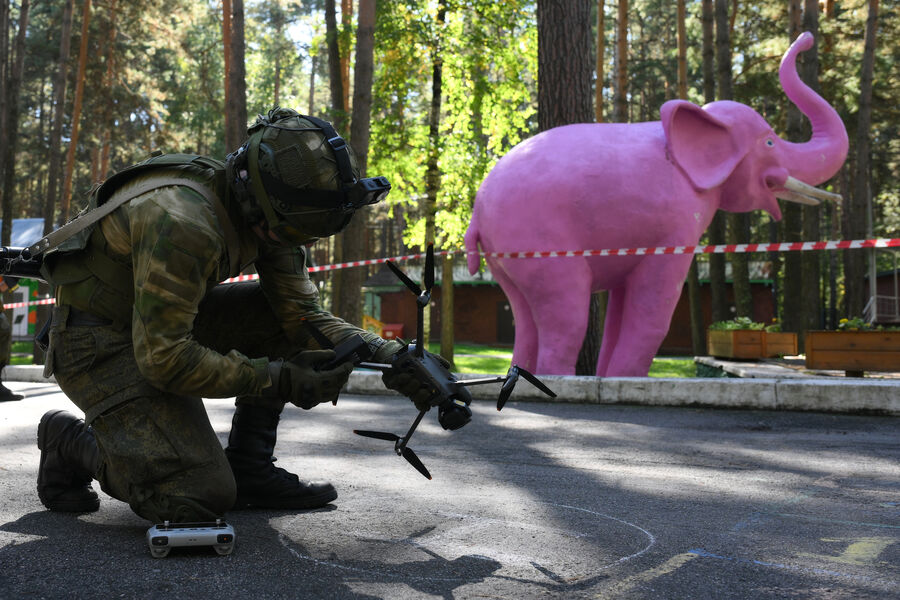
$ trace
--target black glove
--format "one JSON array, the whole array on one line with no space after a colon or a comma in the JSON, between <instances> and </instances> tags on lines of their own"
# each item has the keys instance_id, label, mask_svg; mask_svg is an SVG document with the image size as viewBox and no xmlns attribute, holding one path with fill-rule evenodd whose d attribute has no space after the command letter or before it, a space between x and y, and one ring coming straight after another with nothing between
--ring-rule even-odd
<instances>
[{"instance_id":1,"label":"black glove","mask_svg":"<svg viewBox=\"0 0 900 600\"><path fill-rule=\"evenodd\" d=\"M387 388L398 392L408 397L414 404L419 411L426 411L430 409L431 405L432 390L424 382L420 382L412 372L399 370L395 368L391 368L383 373L382 378L384 384ZM445 369L449 369L450 363L440 355L432 354L440 363ZM391 363L395 362L392 358Z\"/></svg>"},{"instance_id":2,"label":"black glove","mask_svg":"<svg viewBox=\"0 0 900 600\"><path fill-rule=\"evenodd\" d=\"M269 372L273 385L265 390L285 401L290 402L304 409L309 409L323 402L335 402L341 389L347 381L354 365L349 362L343 363L331 369L316 370L316 365L325 365L336 357L333 350L302 351L288 360L278 360L269 363Z\"/></svg>"}]
</instances>

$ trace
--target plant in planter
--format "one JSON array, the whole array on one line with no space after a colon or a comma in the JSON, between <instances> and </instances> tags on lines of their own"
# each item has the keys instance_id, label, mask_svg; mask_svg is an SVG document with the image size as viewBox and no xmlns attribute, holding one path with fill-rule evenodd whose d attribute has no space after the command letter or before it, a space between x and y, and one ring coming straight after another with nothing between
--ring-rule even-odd
<instances>
[{"instance_id":1,"label":"plant in planter","mask_svg":"<svg viewBox=\"0 0 900 600\"><path fill-rule=\"evenodd\" d=\"M900 329L874 326L857 317L841 319L837 331L807 331L806 336L806 367L811 369L844 370L847 376L863 376L865 371L900 371Z\"/></svg>"},{"instance_id":2,"label":"plant in planter","mask_svg":"<svg viewBox=\"0 0 900 600\"><path fill-rule=\"evenodd\" d=\"M797 334L790 332L781 332L781 327L777 320L768 325L756 322L746 317L739 317L732 320L717 322L710 325L707 338L709 354L716 357L754 359L797 354Z\"/></svg>"},{"instance_id":3,"label":"plant in planter","mask_svg":"<svg viewBox=\"0 0 900 600\"><path fill-rule=\"evenodd\" d=\"M763 357L763 324L754 322L746 317L739 317L729 321L722 321L711 324L707 333L707 352L712 356L727 358L743 358L754 359Z\"/></svg>"}]
</instances>

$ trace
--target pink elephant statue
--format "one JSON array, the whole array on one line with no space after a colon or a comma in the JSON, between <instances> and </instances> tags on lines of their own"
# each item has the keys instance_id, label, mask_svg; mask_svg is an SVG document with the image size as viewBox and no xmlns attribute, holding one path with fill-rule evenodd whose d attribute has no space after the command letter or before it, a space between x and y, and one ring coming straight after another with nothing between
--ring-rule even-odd
<instances>
[{"instance_id":1,"label":"pink elephant statue","mask_svg":"<svg viewBox=\"0 0 900 600\"><path fill-rule=\"evenodd\" d=\"M831 178L843 164L848 150L847 132L836 110L797 77L796 56L813 45L813 36L805 32L792 44L782 60L779 75L784 92L812 122L812 139L799 145L778 138L766 121L750 107L733 101L717 101L701 107L682 100L667 101L661 108L661 121L629 124L576 124L550 129L520 143L499 161L479 188L465 240L470 273L479 269L479 246L484 253L581 250L696 245L718 209L734 212L765 210L777 221L782 217L776 198L810 204L838 196L813 187ZM666 334L693 255L676 255L604 256L537 258L502 258L487 256L487 263L511 304L516 327L513 362L540 374L574 374L576 360L587 326L591 292L610 291L603 340L596 368L597 376L645 376Z\"/></svg>"}]
</instances>

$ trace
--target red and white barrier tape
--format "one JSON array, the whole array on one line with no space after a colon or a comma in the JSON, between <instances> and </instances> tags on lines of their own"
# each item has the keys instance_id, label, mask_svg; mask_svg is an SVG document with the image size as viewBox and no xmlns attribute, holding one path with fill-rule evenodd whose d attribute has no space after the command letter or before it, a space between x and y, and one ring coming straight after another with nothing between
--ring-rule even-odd
<instances>
[{"instance_id":1,"label":"red and white barrier tape","mask_svg":"<svg viewBox=\"0 0 900 600\"><path fill-rule=\"evenodd\" d=\"M864 240L779 243L760 243L698 246L680 246L567 251L541 251L494 253L483 253L483 256L501 258L537 258L560 257L603 256L651 255L706 254L800 251L900 247L900 238Z\"/></svg>"},{"instance_id":2,"label":"red and white barrier tape","mask_svg":"<svg viewBox=\"0 0 900 600\"><path fill-rule=\"evenodd\" d=\"M900 238L880 238L864 240L804 242L733 244L723 245L658 247L563 251L537 251L494 253L479 253L483 256L497 258L542 258L565 257L605 256L675 255L686 254L709 254L830 250L876 248L900 248ZM339 269L380 264L388 261L401 262L424 257L425 253L419 253L387 258L370 259L310 267L309 273L333 271ZM56 303L52 298L29 302L22 302L6 304L6 309L37 305L46 305ZM221 283L251 281L258 279L258 274L249 274L227 279ZM464 250L434 252L438 256L461 254Z\"/></svg>"},{"instance_id":3,"label":"red and white barrier tape","mask_svg":"<svg viewBox=\"0 0 900 600\"><path fill-rule=\"evenodd\" d=\"M55 298L47 298L28 302L18 302L6 304L3 305L4 309L20 308L21 307L39 305L51 305L55 304Z\"/></svg>"}]
</instances>

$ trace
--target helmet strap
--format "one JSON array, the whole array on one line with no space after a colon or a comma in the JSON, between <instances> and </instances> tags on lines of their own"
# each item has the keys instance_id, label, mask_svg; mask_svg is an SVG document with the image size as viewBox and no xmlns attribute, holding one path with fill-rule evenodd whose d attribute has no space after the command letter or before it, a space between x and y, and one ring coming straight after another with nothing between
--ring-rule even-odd
<instances>
[{"instance_id":1,"label":"helmet strap","mask_svg":"<svg viewBox=\"0 0 900 600\"><path fill-rule=\"evenodd\" d=\"M321 129L335 156L342 183L345 189L351 186L357 181L353 174L348 147L346 141L340 136L329 122L312 116L307 115L303 117L308 120Z\"/></svg>"},{"instance_id":2,"label":"helmet strap","mask_svg":"<svg viewBox=\"0 0 900 600\"><path fill-rule=\"evenodd\" d=\"M263 218L267 223L267 228L271 229L277 227L281 222L277 214L273 209L270 202L261 200L268 197L258 168L259 152L259 147L265 128L261 128L253 133L247 143L249 147L247 165L250 180L251 194L256 200L253 204L257 209L261 209Z\"/></svg>"}]
</instances>

